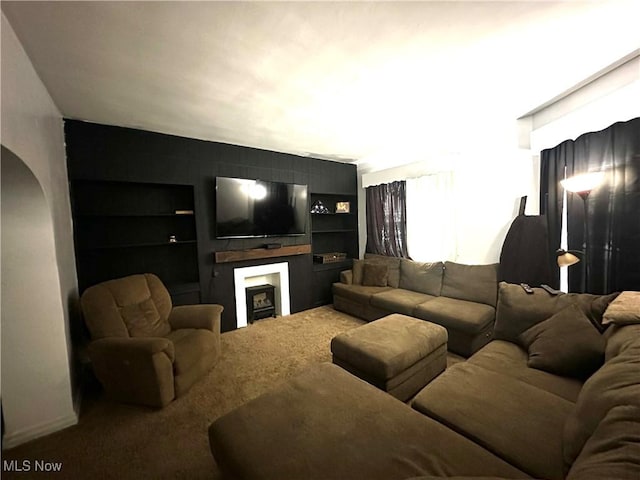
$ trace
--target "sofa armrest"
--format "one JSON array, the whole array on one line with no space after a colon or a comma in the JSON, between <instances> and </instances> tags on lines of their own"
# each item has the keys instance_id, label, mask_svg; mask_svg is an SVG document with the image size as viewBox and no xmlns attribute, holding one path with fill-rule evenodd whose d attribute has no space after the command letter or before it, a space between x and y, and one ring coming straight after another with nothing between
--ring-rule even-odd
<instances>
[{"instance_id":1,"label":"sofa armrest","mask_svg":"<svg viewBox=\"0 0 640 480\"><path fill-rule=\"evenodd\" d=\"M198 305L193 305L177 306L172 309L168 319L171 326L172 330L187 328L206 329L216 333L220 333L220 320L223 309L222 305L212 304L200 304Z\"/></svg>"},{"instance_id":2,"label":"sofa armrest","mask_svg":"<svg viewBox=\"0 0 640 480\"><path fill-rule=\"evenodd\" d=\"M353 271L351 270L340 271L340 282L346 284L352 284L353 282Z\"/></svg>"}]
</instances>

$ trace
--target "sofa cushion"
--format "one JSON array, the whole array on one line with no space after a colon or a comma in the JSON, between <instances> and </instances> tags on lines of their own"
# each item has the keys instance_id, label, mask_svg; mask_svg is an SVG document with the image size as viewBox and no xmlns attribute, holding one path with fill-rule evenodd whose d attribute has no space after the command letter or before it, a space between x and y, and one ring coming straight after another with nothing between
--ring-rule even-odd
<instances>
[{"instance_id":1,"label":"sofa cushion","mask_svg":"<svg viewBox=\"0 0 640 480\"><path fill-rule=\"evenodd\" d=\"M338 295L361 303L368 304L373 294L391 290L391 287L380 287L366 286L354 284L349 285L340 283L334 283L332 287L334 295Z\"/></svg>"},{"instance_id":2,"label":"sofa cushion","mask_svg":"<svg viewBox=\"0 0 640 480\"><path fill-rule=\"evenodd\" d=\"M599 480L622 479L640 479L640 407L631 405L613 407L598 425L596 429L587 442L568 473L567 480Z\"/></svg>"},{"instance_id":3,"label":"sofa cushion","mask_svg":"<svg viewBox=\"0 0 640 480\"><path fill-rule=\"evenodd\" d=\"M435 421L416 412L398 400L353 376L334 364L320 364L309 369L279 387L243 405L215 421L209 429L210 446L217 464L228 478L275 480L294 479L316 480L369 479L399 480L421 475L480 475L513 478L523 478L524 474L479 446ZM437 456L432 449L436 444L438 451Z\"/></svg>"},{"instance_id":4,"label":"sofa cushion","mask_svg":"<svg viewBox=\"0 0 640 480\"><path fill-rule=\"evenodd\" d=\"M156 307L152 299L148 298L140 302L120 307L120 313L130 335L132 337L164 336L171 330L168 322L162 320Z\"/></svg>"},{"instance_id":5,"label":"sofa cushion","mask_svg":"<svg viewBox=\"0 0 640 480\"><path fill-rule=\"evenodd\" d=\"M580 378L587 378L602 366L604 358L605 342L603 337L579 308L572 304L556 313L548 319L533 326L518 336L518 341L528 352L528 366L559 375Z\"/></svg>"},{"instance_id":6,"label":"sofa cushion","mask_svg":"<svg viewBox=\"0 0 640 480\"><path fill-rule=\"evenodd\" d=\"M495 309L488 305L482 303L478 303L441 296L416 306L414 313L416 317L439 324L449 329L458 330L473 334L481 332L486 327L494 320L495 314Z\"/></svg>"},{"instance_id":7,"label":"sofa cushion","mask_svg":"<svg viewBox=\"0 0 640 480\"><path fill-rule=\"evenodd\" d=\"M576 403L576 407L567 420L564 430L564 460L567 468L571 466L608 411L617 406L632 405L640 408L640 342L640 338L636 337L634 341L630 343L617 355L609 360L586 381Z\"/></svg>"},{"instance_id":8,"label":"sofa cushion","mask_svg":"<svg viewBox=\"0 0 640 480\"><path fill-rule=\"evenodd\" d=\"M549 318L554 314L572 304L577 305L595 326L601 328L602 316L608 305L618 294L603 295L583 294L570 294L550 295L545 289L533 287L534 294L528 294L518 285L501 282L499 285L494 338L517 343L517 336L534 325Z\"/></svg>"},{"instance_id":9,"label":"sofa cushion","mask_svg":"<svg viewBox=\"0 0 640 480\"><path fill-rule=\"evenodd\" d=\"M365 262L363 269L362 280L362 286L375 286L382 287L387 286L389 271L388 267L386 265L369 263Z\"/></svg>"},{"instance_id":10,"label":"sofa cushion","mask_svg":"<svg viewBox=\"0 0 640 480\"><path fill-rule=\"evenodd\" d=\"M439 296L441 292L444 265L442 262L430 263L423 263L401 258L400 265L400 282L399 287L404 289L422 293L434 296Z\"/></svg>"},{"instance_id":11,"label":"sofa cushion","mask_svg":"<svg viewBox=\"0 0 640 480\"><path fill-rule=\"evenodd\" d=\"M387 310L390 312L395 312L407 315L412 316L416 306L436 298L434 296L414 291L399 288L393 289L374 294L369 301L373 306Z\"/></svg>"},{"instance_id":12,"label":"sofa cushion","mask_svg":"<svg viewBox=\"0 0 640 480\"><path fill-rule=\"evenodd\" d=\"M511 377L559 396L572 402L576 401L584 382L577 379L550 374L541 370L528 367L528 353L516 344L500 340L494 340L473 355L467 362Z\"/></svg>"},{"instance_id":13,"label":"sofa cushion","mask_svg":"<svg viewBox=\"0 0 640 480\"><path fill-rule=\"evenodd\" d=\"M619 296L619 292L615 292L607 295L581 294L571 293L565 295L572 298L574 302L583 312L591 322L600 332L603 332L610 326L604 322L604 314L610 304Z\"/></svg>"},{"instance_id":14,"label":"sofa cushion","mask_svg":"<svg viewBox=\"0 0 640 480\"><path fill-rule=\"evenodd\" d=\"M614 300L609 304L603 315L602 323L605 324L614 323L619 325L634 324L640 324L640 291L624 291Z\"/></svg>"},{"instance_id":15,"label":"sofa cushion","mask_svg":"<svg viewBox=\"0 0 640 480\"><path fill-rule=\"evenodd\" d=\"M371 263L382 264L386 265L389 268L388 285L395 288L399 288L400 272L400 263L401 259L399 257L395 257L380 255L369 253L365 253L364 258L365 262Z\"/></svg>"},{"instance_id":16,"label":"sofa cushion","mask_svg":"<svg viewBox=\"0 0 640 480\"><path fill-rule=\"evenodd\" d=\"M217 349L218 338L212 331L204 329L178 329L165 336L173 343L175 352L174 367L174 374L180 375L190 370L203 357L205 352Z\"/></svg>"},{"instance_id":17,"label":"sofa cushion","mask_svg":"<svg viewBox=\"0 0 640 480\"><path fill-rule=\"evenodd\" d=\"M498 264L482 265L465 265L447 261L444 266L444 271L441 295L447 297L474 302L481 303L495 307L497 299L497 276Z\"/></svg>"},{"instance_id":18,"label":"sofa cushion","mask_svg":"<svg viewBox=\"0 0 640 480\"><path fill-rule=\"evenodd\" d=\"M458 363L449 368L421 391L414 399L412 407L462 434L535 478L564 479L562 456L562 427L567 417L573 409L573 404L555 395L505 375L466 363Z\"/></svg>"}]
</instances>

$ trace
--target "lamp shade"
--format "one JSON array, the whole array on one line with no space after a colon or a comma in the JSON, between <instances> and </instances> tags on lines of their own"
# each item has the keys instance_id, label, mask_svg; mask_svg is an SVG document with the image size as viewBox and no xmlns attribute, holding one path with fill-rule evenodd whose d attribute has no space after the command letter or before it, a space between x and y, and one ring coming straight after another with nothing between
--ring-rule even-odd
<instances>
[{"instance_id":1,"label":"lamp shade","mask_svg":"<svg viewBox=\"0 0 640 480\"><path fill-rule=\"evenodd\" d=\"M567 267L575 264L581 261L576 255L563 249L556 250L557 259L557 263L559 267ZM574 253L582 253L577 251Z\"/></svg>"},{"instance_id":2,"label":"lamp shade","mask_svg":"<svg viewBox=\"0 0 640 480\"><path fill-rule=\"evenodd\" d=\"M580 174L560 181L560 182L564 189L570 192L576 193L589 192L600 184L604 178L604 172L592 172L590 173Z\"/></svg>"}]
</instances>

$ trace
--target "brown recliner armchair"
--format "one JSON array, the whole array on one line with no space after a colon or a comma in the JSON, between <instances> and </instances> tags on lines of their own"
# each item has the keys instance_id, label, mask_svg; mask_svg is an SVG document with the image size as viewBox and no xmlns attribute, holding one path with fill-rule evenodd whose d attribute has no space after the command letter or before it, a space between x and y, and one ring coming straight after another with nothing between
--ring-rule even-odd
<instances>
[{"instance_id":1,"label":"brown recliner armchair","mask_svg":"<svg viewBox=\"0 0 640 480\"><path fill-rule=\"evenodd\" d=\"M139 274L104 282L88 288L81 296L81 307L92 339L87 350L96 376L110 396L119 401L158 407L163 407L184 393L215 364L220 355L220 318L223 308L219 305L193 305L173 307L169 293L159 278L152 274Z\"/></svg>"}]
</instances>

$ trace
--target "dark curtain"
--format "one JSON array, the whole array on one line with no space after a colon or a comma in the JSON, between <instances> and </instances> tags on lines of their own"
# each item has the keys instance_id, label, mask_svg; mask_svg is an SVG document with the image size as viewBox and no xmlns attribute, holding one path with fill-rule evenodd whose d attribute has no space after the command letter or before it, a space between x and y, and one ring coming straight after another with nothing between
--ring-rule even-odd
<instances>
[{"instance_id":1,"label":"dark curtain","mask_svg":"<svg viewBox=\"0 0 640 480\"><path fill-rule=\"evenodd\" d=\"M526 202L526 197L522 197L519 215L514 219L504 240L500 256L498 280L516 284L526 283L532 286L539 286L543 284L552 285L554 280L550 266L548 250L548 244L547 221L544 215L533 216L524 214Z\"/></svg>"},{"instance_id":2,"label":"dark curtain","mask_svg":"<svg viewBox=\"0 0 640 480\"><path fill-rule=\"evenodd\" d=\"M367 239L366 252L383 255L408 258L407 245L406 212L406 181L397 181L392 183L366 187L367 231Z\"/></svg>"},{"instance_id":3,"label":"dark curtain","mask_svg":"<svg viewBox=\"0 0 640 480\"><path fill-rule=\"evenodd\" d=\"M605 171L604 183L593 190L587 199L588 237L589 250L587 254L589 274L585 292L601 294L624 290L640 290L640 117L626 122L619 122L602 131L584 134L573 141L566 141L554 148L541 151L541 204L545 209L548 221L550 258L555 259L554 250L559 249L563 190L559 182L564 177L563 173L566 168L566 177L593 171ZM568 233L568 249L584 250L584 204L581 196L569 193L567 202ZM569 291L581 291L585 268L569 267Z\"/></svg>"},{"instance_id":4,"label":"dark curtain","mask_svg":"<svg viewBox=\"0 0 640 480\"><path fill-rule=\"evenodd\" d=\"M563 190L559 182L565 178L565 166L567 157L573 159L573 141L568 140L551 149L541 151L540 182L540 214L546 217L549 251L547 257L552 280L551 287L560 288L560 272L556 260L555 251L560 248L561 238L561 227L563 208Z\"/></svg>"}]
</instances>

